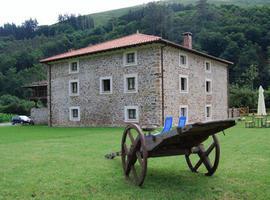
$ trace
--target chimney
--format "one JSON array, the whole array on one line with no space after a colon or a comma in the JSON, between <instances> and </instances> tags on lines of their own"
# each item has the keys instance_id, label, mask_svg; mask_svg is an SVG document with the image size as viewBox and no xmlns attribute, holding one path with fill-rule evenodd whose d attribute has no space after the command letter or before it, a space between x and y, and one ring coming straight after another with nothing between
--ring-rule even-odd
<instances>
[{"instance_id":1,"label":"chimney","mask_svg":"<svg viewBox=\"0 0 270 200\"><path fill-rule=\"evenodd\" d=\"M192 49L192 33L190 32L186 32L182 34L184 38L183 41L183 46L187 48Z\"/></svg>"}]
</instances>

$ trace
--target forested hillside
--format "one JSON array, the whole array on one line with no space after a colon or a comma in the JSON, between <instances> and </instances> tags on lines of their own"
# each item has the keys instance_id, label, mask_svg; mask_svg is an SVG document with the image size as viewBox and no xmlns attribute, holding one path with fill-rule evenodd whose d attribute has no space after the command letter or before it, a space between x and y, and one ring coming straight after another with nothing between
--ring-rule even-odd
<instances>
[{"instance_id":1,"label":"forested hillside","mask_svg":"<svg viewBox=\"0 0 270 200\"><path fill-rule=\"evenodd\" d=\"M14 95L20 98L25 98L27 93L20 87L28 83L46 78L45 68L39 63L39 59L66 51L72 48L78 48L97 43L114 38L134 33L138 30L143 33L157 35L178 43L182 42L182 33L188 31L193 32L194 44L194 48L208 53L234 62L235 64L230 67L230 78L232 99L243 92L244 94L251 93L261 85L266 89L270 87L270 6L250 6L246 7L234 5L224 5L208 4L206 0L201 0L194 4L168 3L151 3L116 15L105 23L95 24L96 18L91 15L86 16L60 15L58 24L50 26L39 26L36 20L31 19L19 26L12 24L6 24L0 28L0 96L7 94ZM253 106L254 99L238 101L236 106L245 105Z\"/></svg>"}]
</instances>

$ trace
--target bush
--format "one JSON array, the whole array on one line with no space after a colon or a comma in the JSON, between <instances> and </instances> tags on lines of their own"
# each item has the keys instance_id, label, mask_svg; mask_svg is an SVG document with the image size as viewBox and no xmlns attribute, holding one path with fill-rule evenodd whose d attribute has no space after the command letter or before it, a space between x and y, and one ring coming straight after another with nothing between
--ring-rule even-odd
<instances>
[{"instance_id":1,"label":"bush","mask_svg":"<svg viewBox=\"0 0 270 200\"><path fill-rule=\"evenodd\" d=\"M248 107L251 109L255 109L257 108L257 104L258 92L252 90L248 88L240 88L240 87L236 85L229 87L229 107Z\"/></svg>"},{"instance_id":2,"label":"bush","mask_svg":"<svg viewBox=\"0 0 270 200\"><path fill-rule=\"evenodd\" d=\"M0 113L0 123L5 122L10 122L13 115L12 114L8 114Z\"/></svg>"},{"instance_id":3,"label":"bush","mask_svg":"<svg viewBox=\"0 0 270 200\"><path fill-rule=\"evenodd\" d=\"M30 113L31 108L34 107L34 102L29 101L20 99L18 97L10 95L4 95L0 97L0 111L1 113L5 113L9 114L16 113L20 115L29 115Z\"/></svg>"},{"instance_id":4,"label":"bush","mask_svg":"<svg viewBox=\"0 0 270 200\"><path fill-rule=\"evenodd\" d=\"M267 91L266 89L264 93L265 100L266 108L268 108L268 111L270 111L270 87Z\"/></svg>"},{"instance_id":5,"label":"bush","mask_svg":"<svg viewBox=\"0 0 270 200\"><path fill-rule=\"evenodd\" d=\"M230 86L229 91L229 107L248 107L251 109L257 109L258 99L258 90L256 91L252 90L248 88L242 88L236 85L232 85L234 86ZM266 108L270 108L270 89L264 91L265 102Z\"/></svg>"}]
</instances>

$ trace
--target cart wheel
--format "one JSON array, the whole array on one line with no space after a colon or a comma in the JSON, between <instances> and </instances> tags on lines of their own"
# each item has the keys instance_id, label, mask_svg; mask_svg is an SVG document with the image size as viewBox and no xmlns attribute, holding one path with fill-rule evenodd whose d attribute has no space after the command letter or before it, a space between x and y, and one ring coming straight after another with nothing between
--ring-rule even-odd
<instances>
[{"instance_id":1,"label":"cart wheel","mask_svg":"<svg viewBox=\"0 0 270 200\"><path fill-rule=\"evenodd\" d=\"M122 163L125 176L125 177L136 185L141 186L143 183L146 175L147 169L147 161L148 153L146 149L145 140L144 134L138 125L130 123L126 128L125 128L122 139L121 147L121 151Z\"/></svg>"},{"instance_id":2,"label":"cart wheel","mask_svg":"<svg viewBox=\"0 0 270 200\"><path fill-rule=\"evenodd\" d=\"M220 146L216 135L213 135L212 137L213 141L206 150L204 146L206 146L204 144L200 144L195 152L199 157L200 159L196 164L194 165L191 160L194 160L190 158L193 153L185 155L186 161L188 165L188 166L192 172L197 172L198 169L203 163L206 168L207 172L205 175L210 176L212 176L215 172L217 168L219 163L220 153ZM211 155L211 153L215 148L215 153Z\"/></svg>"}]
</instances>

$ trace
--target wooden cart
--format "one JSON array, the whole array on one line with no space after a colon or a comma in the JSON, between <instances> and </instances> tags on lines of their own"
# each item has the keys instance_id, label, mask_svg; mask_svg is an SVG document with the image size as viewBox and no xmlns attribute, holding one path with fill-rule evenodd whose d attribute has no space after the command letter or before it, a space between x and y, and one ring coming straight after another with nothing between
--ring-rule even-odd
<instances>
[{"instance_id":1,"label":"wooden cart","mask_svg":"<svg viewBox=\"0 0 270 200\"><path fill-rule=\"evenodd\" d=\"M147 162L148 158L153 157L184 155L188 166L192 172L196 172L202 164L206 167L207 171L205 175L210 176L214 174L218 166L220 155L220 146L216 135L215 134L235 125L235 120L224 120L222 121L216 121L204 123L197 123L183 127L185 128L177 128L164 134L159 134L155 135L150 133L148 134L144 133L138 124L129 123L125 129L123 134L121 146L121 151L122 163L125 177L140 187L143 183L147 172ZM198 155L198 161L194 165L189 156L194 154ZM208 138L213 140L207 148L204 144ZM213 160L210 159L210 154L213 153Z\"/></svg>"}]
</instances>

